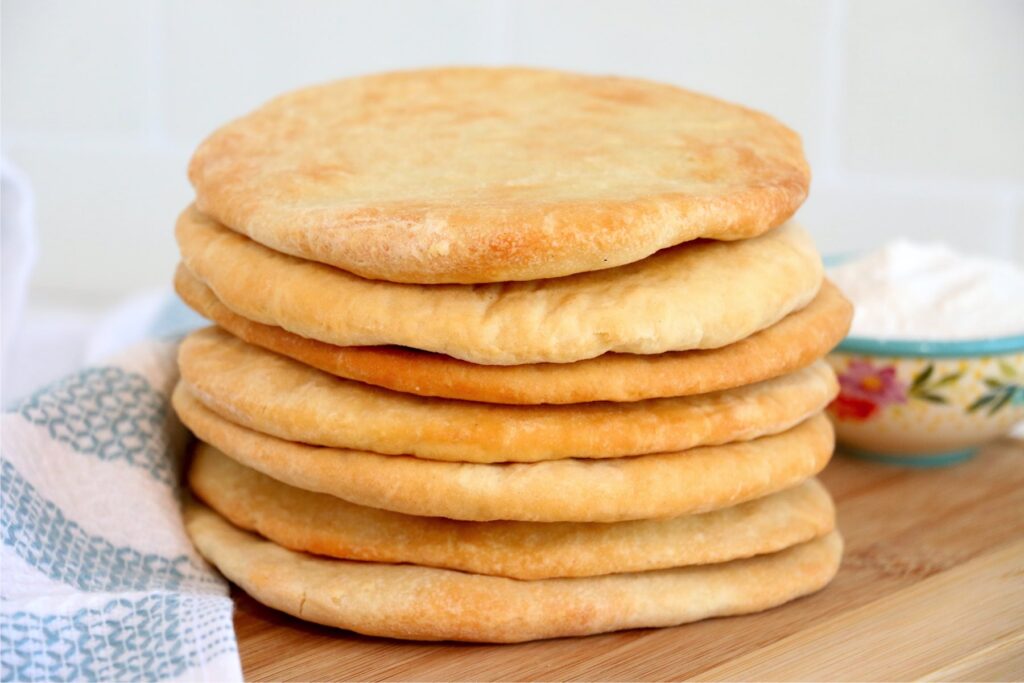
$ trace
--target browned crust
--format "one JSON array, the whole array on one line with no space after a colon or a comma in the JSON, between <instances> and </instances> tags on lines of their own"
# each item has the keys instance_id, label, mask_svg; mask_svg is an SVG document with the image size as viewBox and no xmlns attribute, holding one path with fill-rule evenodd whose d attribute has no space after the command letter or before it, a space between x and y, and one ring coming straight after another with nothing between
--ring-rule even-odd
<instances>
[{"instance_id":1,"label":"browned crust","mask_svg":"<svg viewBox=\"0 0 1024 683\"><path fill-rule=\"evenodd\" d=\"M212 326L189 334L179 348L178 362L183 384L210 409L243 426L289 440L311 444L459 462L533 462L566 458L610 458L668 451L747 440L786 430L823 410L839 393L835 372L823 361L771 380L713 393L624 403L600 402L579 404L516 406L420 397L342 379L243 341Z\"/></svg>"},{"instance_id":2,"label":"browned crust","mask_svg":"<svg viewBox=\"0 0 1024 683\"><path fill-rule=\"evenodd\" d=\"M771 554L725 563L594 577L523 581L406 564L385 564L321 558L291 551L236 528L200 503L190 502L185 507L185 528L201 553L233 582L262 603L306 620L377 636L424 640L459 640L481 642L515 642L554 637L583 635L630 628L670 626L711 617L750 613L770 608L823 588L834 576L841 560L842 542L838 532Z\"/></svg>"},{"instance_id":3,"label":"browned crust","mask_svg":"<svg viewBox=\"0 0 1024 683\"><path fill-rule=\"evenodd\" d=\"M190 207L179 218L176 235L184 264L232 311L256 322L278 326L298 335L341 346L401 345L440 353L478 364L505 365L548 362L569 363L613 352L648 354L724 347L765 329L812 301L821 287L824 269L810 236L793 222L756 238L734 242L703 240L667 249L641 261L610 269L545 280L481 285L416 285L368 280L339 269L277 252L230 230Z\"/></svg>"},{"instance_id":4,"label":"browned crust","mask_svg":"<svg viewBox=\"0 0 1024 683\"><path fill-rule=\"evenodd\" d=\"M700 237L732 240L752 237L786 221L806 198L810 176L798 135L766 115L668 85L639 80L516 68L444 68L373 75L325 84L284 95L213 133L197 150L188 169L202 211L275 250L333 265L368 278L432 284L531 280L611 267L641 259L662 248Z\"/></svg>"},{"instance_id":5,"label":"browned crust","mask_svg":"<svg viewBox=\"0 0 1024 683\"><path fill-rule=\"evenodd\" d=\"M419 517L355 505L339 498L292 487L234 461L210 445L198 443L188 474L190 486L199 498L238 527L258 533L286 548L344 559L389 563L409 563L526 580L588 576L722 562L773 552L820 537L834 529L834 509L828 493L816 480L740 505L698 515L606 524L594 523L467 522L434 517Z\"/></svg>"},{"instance_id":6,"label":"browned crust","mask_svg":"<svg viewBox=\"0 0 1024 683\"><path fill-rule=\"evenodd\" d=\"M173 404L180 418L196 436L242 464L297 488L329 494L356 504L415 515L479 521L506 520L542 522L606 522L656 518L703 512L739 504L795 485L818 473L830 460L835 437L830 422L822 413L783 433L746 442L697 448L679 452L600 460L569 459L531 463L476 464L447 462L315 446L283 440L240 426L210 411L180 383L173 394Z\"/></svg>"},{"instance_id":7,"label":"browned crust","mask_svg":"<svg viewBox=\"0 0 1024 683\"><path fill-rule=\"evenodd\" d=\"M853 308L833 284L825 281L818 295L809 305L768 328L734 344L716 349L648 355L608 353L593 359L564 364L545 363L510 366L479 365L440 354L393 346L338 346L295 335L279 327L254 322L232 312L217 299L214 293L179 263L174 279L175 290L193 310L244 340L334 375L416 395L505 404L557 404L609 401L625 402L654 398L707 393L767 380L805 367L831 350L848 332Z\"/></svg>"}]
</instances>

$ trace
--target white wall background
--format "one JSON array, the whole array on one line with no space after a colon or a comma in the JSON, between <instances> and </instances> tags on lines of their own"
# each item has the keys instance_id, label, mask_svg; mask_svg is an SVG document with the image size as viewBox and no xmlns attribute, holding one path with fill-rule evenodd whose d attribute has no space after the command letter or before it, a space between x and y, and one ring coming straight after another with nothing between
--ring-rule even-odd
<instances>
[{"instance_id":1,"label":"white wall background","mask_svg":"<svg viewBox=\"0 0 1024 683\"><path fill-rule=\"evenodd\" d=\"M30 175L36 188L40 254L31 289L33 303L99 307L140 288L168 283L177 256L171 232L176 215L191 199L184 171L192 148L212 129L280 92L309 83L377 70L444 63L525 64L643 76L672 82L766 110L802 133L815 176L810 199L800 214L825 253L867 248L898 235L951 241L967 250L1024 260L1024 2L1017 0L521 0L2 0L2 138L4 153Z\"/></svg>"}]
</instances>

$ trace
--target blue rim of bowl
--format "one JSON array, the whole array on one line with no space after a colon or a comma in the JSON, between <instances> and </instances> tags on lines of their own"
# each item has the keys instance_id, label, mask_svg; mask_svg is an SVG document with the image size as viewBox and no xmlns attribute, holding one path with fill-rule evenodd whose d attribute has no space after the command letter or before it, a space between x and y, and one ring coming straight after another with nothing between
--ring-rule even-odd
<instances>
[{"instance_id":1,"label":"blue rim of bowl","mask_svg":"<svg viewBox=\"0 0 1024 683\"><path fill-rule=\"evenodd\" d=\"M903 357L923 357L940 358L985 356L1024 352L1024 334L1005 337L948 341L924 340L890 340L851 336L844 339L835 349L840 352Z\"/></svg>"},{"instance_id":2,"label":"blue rim of bowl","mask_svg":"<svg viewBox=\"0 0 1024 683\"><path fill-rule=\"evenodd\" d=\"M964 462L973 458L979 448L975 447L942 453L934 454L886 454L845 446L841 442L837 448L837 452L860 459L883 464L903 467L922 468L939 468Z\"/></svg>"}]
</instances>

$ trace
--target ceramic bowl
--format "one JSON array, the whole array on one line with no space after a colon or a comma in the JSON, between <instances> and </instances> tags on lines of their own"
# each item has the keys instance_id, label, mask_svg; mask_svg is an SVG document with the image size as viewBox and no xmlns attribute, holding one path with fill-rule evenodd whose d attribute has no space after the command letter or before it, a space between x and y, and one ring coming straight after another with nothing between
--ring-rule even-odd
<instances>
[{"instance_id":1,"label":"ceramic bowl","mask_svg":"<svg viewBox=\"0 0 1024 683\"><path fill-rule=\"evenodd\" d=\"M968 341L902 341L847 337L828 358L841 383L840 395L828 408L835 425L841 452L895 464L917 466L940 466L966 460L983 444L1004 435L1024 419L1024 335Z\"/></svg>"}]
</instances>

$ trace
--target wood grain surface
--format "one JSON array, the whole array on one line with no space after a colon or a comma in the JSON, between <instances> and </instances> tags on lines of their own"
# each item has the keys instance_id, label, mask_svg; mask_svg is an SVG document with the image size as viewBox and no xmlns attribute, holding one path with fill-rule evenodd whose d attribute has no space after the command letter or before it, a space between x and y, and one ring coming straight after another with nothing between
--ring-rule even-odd
<instances>
[{"instance_id":1,"label":"wood grain surface","mask_svg":"<svg viewBox=\"0 0 1024 683\"><path fill-rule=\"evenodd\" d=\"M986 448L968 463L946 469L922 470L901 469L837 456L822 477L836 500L847 549L842 569L834 582L822 592L774 610L755 615L717 619L673 628L629 631L597 636L501 646L390 641L304 623L262 606L236 590L236 624L245 676L252 680L696 680L1024 680L1024 441L1006 439Z\"/></svg>"}]
</instances>

